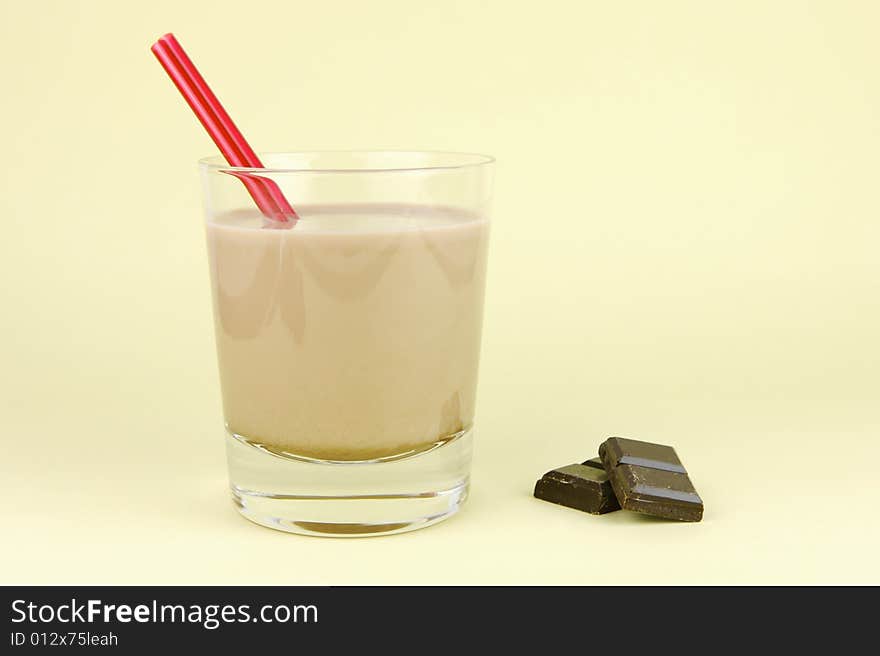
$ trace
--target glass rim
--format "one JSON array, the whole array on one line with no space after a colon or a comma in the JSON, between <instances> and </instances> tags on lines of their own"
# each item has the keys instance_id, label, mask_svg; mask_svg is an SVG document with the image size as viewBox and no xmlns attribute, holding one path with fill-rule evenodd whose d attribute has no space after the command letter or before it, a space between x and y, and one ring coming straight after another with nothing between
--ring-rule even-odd
<instances>
[{"instance_id":1,"label":"glass rim","mask_svg":"<svg viewBox=\"0 0 880 656\"><path fill-rule=\"evenodd\" d=\"M496 161L494 157L481 153L435 150L395 150L365 149L363 150L314 150L292 151L263 151L257 154L261 159L267 156L290 155L359 155L363 156L378 155L442 156L454 160L450 163L424 164L397 166L388 166L368 167L364 166L332 167L317 166L313 167L239 167L229 165L221 154L200 158L197 163L203 170L223 172L227 171L257 174L276 173L382 173L405 172L424 172L473 168L492 164Z\"/></svg>"}]
</instances>

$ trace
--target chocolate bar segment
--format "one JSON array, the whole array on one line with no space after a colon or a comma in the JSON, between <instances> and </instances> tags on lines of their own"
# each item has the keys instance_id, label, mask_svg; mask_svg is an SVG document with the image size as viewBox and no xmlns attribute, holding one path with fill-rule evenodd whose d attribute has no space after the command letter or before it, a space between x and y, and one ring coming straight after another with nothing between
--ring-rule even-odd
<instances>
[{"instance_id":1,"label":"chocolate bar segment","mask_svg":"<svg viewBox=\"0 0 880 656\"><path fill-rule=\"evenodd\" d=\"M703 504L673 448L667 446L623 438L614 437L607 440L599 447L599 453L615 495L622 508L655 516L679 521L692 522L701 521L703 513Z\"/></svg>"},{"instance_id":2,"label":"chocolate bar segment","mask_svg":"<svg viewBox=\"0 0 880 656\"><path fill-rule=\"evenodd\" d=\"M600 446L600 454L604 453L602 461L612 468L620 464L634 465L687 474L673 447L619 437L611 437Z\"/></svg>"},{"instance_id":3,"label":"chocolate bar segment","mask_svg":"<svg viewBox=\"0 0 880 656\"><path fill-rule=\"evenodd\" d=\"M601 461L594 459L586 463L569 465L547 472L535 485L534 496L540 499L593 514L604 514L620 508Z\"/></svg>"}]
</instances>

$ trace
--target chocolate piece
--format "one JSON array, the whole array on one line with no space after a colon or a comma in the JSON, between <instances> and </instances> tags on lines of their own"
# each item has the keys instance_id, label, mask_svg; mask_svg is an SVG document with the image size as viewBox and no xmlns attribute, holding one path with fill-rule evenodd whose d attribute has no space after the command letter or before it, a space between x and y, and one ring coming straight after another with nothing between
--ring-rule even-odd
<instances>
[{"instance_id":1,"label":"chocolate piece","mask_svg":"<svg viewBox=\"0 0 880 656\"><path fill-rule=\"evenodd\" d=\"M687 473L673 448L668 446L618 437L611 437L600 446L600 455L604 446L605 455L601 455L603 464L607 462L609 467L615 467L620 464L635 465L681 473Z\"/></svg>"},{"instance_id":2,"label":"chocolate piece","mask_svg":"<svg viewBox=\"0 0 880 656\"><path fill-rule=\"evenodd\" d=\"M672 447L612 436L599 447L599 453L615 495L622 508L669 519L690 522L700 521L703 514L703 503L693 486L684 467Z\"/></svg>"},{"instance_id":3,"label":"chocolate piece","mask_svg":"<svg viewBox=\"0 0 880 656\"><path fill-rule=\"evenodd\" d=\"M599 459L594 459L581 464L573 464L547 472L535 485L534 496L540 499L593 514L602 514L619 509L619 504L609 483L607 475Z\"/></svg>"}]
</instances>

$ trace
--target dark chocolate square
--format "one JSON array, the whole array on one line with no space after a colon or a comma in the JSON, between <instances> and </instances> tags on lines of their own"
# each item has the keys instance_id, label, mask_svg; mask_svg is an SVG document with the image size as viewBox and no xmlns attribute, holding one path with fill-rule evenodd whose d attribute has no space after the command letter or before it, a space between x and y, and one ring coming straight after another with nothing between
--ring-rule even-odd
<instances>
[{"instance_id":1,"label":"dark chocolate square","mask_svg":"<svg viewBox=\"0 0 880 656\"><path fill-rule=\"evenodd\" d=\"M610 437L600 447L600 455L606 466L614 467L620 464L635 465L681 473L687 473L673 448L669 446L618 437Z\"/></svg>"},{"instance_id":2,"label":"dark chocolate square","mask_svg":"<svg viewBox=\"0 0 880 656\"><path fill-rule=\"evenodd\" d=\"M599 453L620 506L625 509L674 520L689 522L701 521L703 513L703 504L674 450L668 446L615 437L609 439L600 446Z\"/></svg>"},{"instance_id":3,"label":"dark chocolate square","mask_svg":"<svg viewBox=\"0 0 880 656\"><path fill-rule=\"evenodd\" d=\"M540 499L593 514L603 514L619 509L619 505L610 484L604 468L600 469L596 461L582 464L573 464L547 472L535 485L534 496Z\"/></svg>"}]
</instances>

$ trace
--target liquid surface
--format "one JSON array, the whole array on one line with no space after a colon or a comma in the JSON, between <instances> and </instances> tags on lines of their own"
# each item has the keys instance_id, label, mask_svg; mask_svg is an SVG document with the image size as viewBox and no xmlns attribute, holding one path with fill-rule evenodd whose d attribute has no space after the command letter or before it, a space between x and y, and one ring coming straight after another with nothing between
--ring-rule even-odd
<instances>
[{"instance_id":1,"label":"liquid surface","mask_svg":"<svg viewBox=\"0 0 880 656\"><path fill-rule=\"evenodd\" d=\"M487 220L449 208L408 205L298 206L301 219L292 229L266 227L259 212L244 210L214 217L206 224L225 419L229 431L273 451L326 460L365 460L418 451L470 427L473 419L482 316L488 230Z\"/></svg>"}]
</instances>

